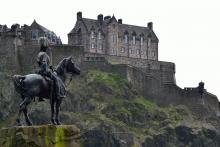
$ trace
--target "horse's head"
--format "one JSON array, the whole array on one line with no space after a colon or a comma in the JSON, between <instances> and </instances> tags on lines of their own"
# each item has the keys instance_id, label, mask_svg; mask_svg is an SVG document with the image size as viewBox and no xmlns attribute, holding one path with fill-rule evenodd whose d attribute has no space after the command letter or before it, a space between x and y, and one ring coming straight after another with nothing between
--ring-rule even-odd
<instances>
[{"instance_id":1,"label":"horse's head","mask_svg":"<svg viewBox=\"0 0 220 147\"><path fill-rule=\"evenodd\" d=\"M80 73L80 68L76 66L72 60L72 59L71 55L70 57L66 58L63 59L57 66L55 70L59 76L65 76L65 73L68 73L74 75L79 75Z\"/></svg>"},{"instance_id":2,"label":"horse's head","mask_svg":"<svg viewBox=\"0 0 220 147\"><path fill-rule=\"evenodd\" d=\"M66 72L71 74L73 75L76 74L74 75L79 75L80 73L80 68L76 66L74 62L72 61L72 57L71 56L67 58L66 59L66 64L65 62L66 67L64 68L66 68Z\"/></svg>"}]
</instances>

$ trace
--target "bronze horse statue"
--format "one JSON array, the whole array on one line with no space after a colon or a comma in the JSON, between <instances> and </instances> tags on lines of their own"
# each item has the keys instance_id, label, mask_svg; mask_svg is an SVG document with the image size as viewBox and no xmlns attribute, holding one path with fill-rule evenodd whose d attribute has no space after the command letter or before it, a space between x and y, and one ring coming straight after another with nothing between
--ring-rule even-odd
<instances>
[{"instance_id":1,"label":"bronze horse statue","mask_svg":"<svg viewBox=\"0 0 220 147\"><path fill-rule=\"evenodd\" d=\"M13 79L14 85L16 90L20 95L23 101L20 104L18 116L16 120L17 125L21 125L20 118L21 113L23 112L27 125L32 125L32 123L29 118L28 115L27 110L27 106L35 97L39 97L48 99L50 100L51 110L51 123L55 125L59 125L61 124L59 120L59 112L60 106L62 102L62 99L57 98L57 97L51 90L52 86L54 90L54 88L46 78L39 74L29 74L24 76L18 75L14 75L12 79ZM64 58L57 66L53 72L55 74L56 74L58 79L59 79L64 85L67 74L68 73L72 75L79 75L80 73L80 69L73 63L72 58L73 57L67 57L69 58ZM55 120L54 117L54 112L56 113L55 116Z\"/></svg>"}]
</instances>

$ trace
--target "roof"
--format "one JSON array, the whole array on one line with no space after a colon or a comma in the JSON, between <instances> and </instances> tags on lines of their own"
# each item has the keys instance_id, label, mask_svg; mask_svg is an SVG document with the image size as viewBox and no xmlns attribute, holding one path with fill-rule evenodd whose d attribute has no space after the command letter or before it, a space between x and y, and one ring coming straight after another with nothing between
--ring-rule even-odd
<instances>
[{"instance_id":1,"label":"roof","mask_svg":"<svg viewBox=\"0 0 220 147\"><path fill-rule=\"evenodd\" d=\"M47 33L51 33L55 35L57 35L52 31L51 31L43 26L36 22L36 21L35 19L31 25L32 26L34 24L38 25L43 32Z\"/></svg>"},{"instance_id":2,"label":"roof","mask_svg":"<svg viewBox=\"0 0 220 147\"><path fill-rule=\"evenodd\" d=\"M154 36L157 41L158 39L152 30L151 30L147 27L131 25L127 24L119 24L119 28L121 31L121 33L128 32L128 34L133 34L134 31L137 36L141 35L148 36L150 34ZM94 31L98 31L99 29L103 29L110 23L114 20L116 20L117 21L115 17L114 16L107 19L103 20L103 23L100 27L100 23L99 25L98 20L87 18L82 18L82 22L87 30L87 31L91 31L89 30L94 29ZM78 30L75 30L79 28L75 27L71 30L70 34L71 33L75 33L76 31Z\"/></svg>"}]
</instances>

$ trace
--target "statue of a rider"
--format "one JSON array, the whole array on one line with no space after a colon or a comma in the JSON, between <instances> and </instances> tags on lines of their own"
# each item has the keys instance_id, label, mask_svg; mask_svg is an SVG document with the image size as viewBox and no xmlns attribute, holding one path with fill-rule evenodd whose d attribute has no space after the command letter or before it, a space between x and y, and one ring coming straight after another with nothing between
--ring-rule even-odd
<instances>
[{"instance_id":1,"label":"statue of a rider","mask_svg":"<svg viewBox=\"0 0 220 147\"><path fill-rule=\"evenodd\" d=\"M53 71L53 69L50 63L50 58L47 53L47 51L49 47L49 43L47 38L45 37L40 37L39 40L40 47L40 51L37 56L37 62L39 66L40 69L36 72L41 75L50 83L51 89L51 96L53 96L52 93L54 93L57 98L60 99L65 97L65 87L63 83L57 76ZM42 99L40 96L39 101L44 101L43 98Z\"/></svg>"}]
</instances>

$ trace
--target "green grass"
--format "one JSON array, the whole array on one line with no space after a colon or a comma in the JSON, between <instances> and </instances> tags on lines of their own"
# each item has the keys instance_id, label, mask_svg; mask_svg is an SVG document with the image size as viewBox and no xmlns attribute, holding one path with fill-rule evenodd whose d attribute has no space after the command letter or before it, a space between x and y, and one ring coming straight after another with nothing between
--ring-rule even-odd
<instances>
[{"instance_id":1,"label":"green grass","mask_svg":"<svg viewBox=\"0 0 220 147\"><path fill-rule=\"evenodd\" d=\"M105 86L109 88L113 91L115 92L119 92L124 88L127 86L128 86L128 82L123 78L117 74L113 73L101 72L103 71L95 70L90 70L87 75L87 83L95 83L99 85Z\"/></svg>"}]
</instances>

